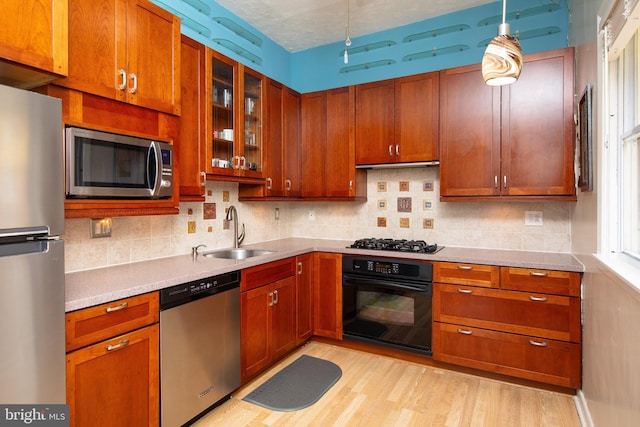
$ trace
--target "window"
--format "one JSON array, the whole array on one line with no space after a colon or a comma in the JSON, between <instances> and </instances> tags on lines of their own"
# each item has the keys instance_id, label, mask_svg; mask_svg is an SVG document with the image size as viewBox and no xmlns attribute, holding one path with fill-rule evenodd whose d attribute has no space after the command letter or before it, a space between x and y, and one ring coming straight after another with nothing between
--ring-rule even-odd
<instances>
[{"instance_id":1,"label":"window","mask_svg":"<svg viewBox=\"0 0 640 427\"><path fill-rule=\"evenodd\" d=\"M607 141L603 155L603 176L601 181L605 194L603 198L603 204L608 211L604 218L603 232L604 248L607 252L622 252L640 263L640 75L640 33L638 21L634 15L640 13L639 3L635 3L633 10L628 9L620 10L618 1L604 28L605 64L604 76L606 91L606 115L609 119L605 137ZM628 2L623 3L628 8Z\"/></svg>"}]
</instances>

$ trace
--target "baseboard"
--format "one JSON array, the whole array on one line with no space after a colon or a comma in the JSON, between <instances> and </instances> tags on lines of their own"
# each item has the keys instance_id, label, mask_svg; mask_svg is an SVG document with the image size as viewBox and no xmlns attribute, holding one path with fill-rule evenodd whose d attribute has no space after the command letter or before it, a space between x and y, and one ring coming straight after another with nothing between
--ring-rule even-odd
<instances>
[{"instance_id":1,"label":"baseboard","mask_svg":"<svg viewBox=\"0 0 640 427\"><path fill-rule=\"evenodd\" d=\"M589 411L586 399L582 390L578 390L577 394L573 397L582 427L595 427Z\"/></svg>"}]
</instances>

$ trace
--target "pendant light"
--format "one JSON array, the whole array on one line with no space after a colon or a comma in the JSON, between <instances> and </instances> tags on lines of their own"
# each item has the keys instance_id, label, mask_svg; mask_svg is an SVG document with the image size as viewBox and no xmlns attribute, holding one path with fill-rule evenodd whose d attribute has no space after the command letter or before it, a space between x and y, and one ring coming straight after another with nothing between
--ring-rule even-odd
<instances>
[{"instance_id":1,"label":"pendant light","mask_svg":"<svg viewBox=\"0 0 640 427\"><path fill-rule=\"evenodd\" d=\"M523 64L523 55L521 46L517 38L510 33L510 25L506 22L506 0L503 0L503 16L502 23L498 28L498 35L488 44L482 60L482 74L486 84L493 86L511 84L517 81L520 75Z\"/></svg>"},{"instance_id":2,"label":"pendant light","mask_svg":"<svg viewBox=\"0 0 640 427\"><path fill-rule=\"evenodd\" d=\"M346 0L346 25L345 23L346 38L345 43L346 47L344 53L344 64L348 64L348 47L351 46L350 34L349 21L349 0Z\"/></svg>"}]
</instances>

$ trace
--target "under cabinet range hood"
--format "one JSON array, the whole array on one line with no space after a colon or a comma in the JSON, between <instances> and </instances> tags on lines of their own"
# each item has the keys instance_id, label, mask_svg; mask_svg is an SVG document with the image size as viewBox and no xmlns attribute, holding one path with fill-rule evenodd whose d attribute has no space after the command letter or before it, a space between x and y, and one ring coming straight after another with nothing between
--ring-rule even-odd
<instances>
[{"instance_id":1,"label":"under cabinet range hood","mask_svg":"<svg viewBox=\"0 0 640 427\"><path fill-rule=\"evenodd\" d=\"M439 166L440 162L436 160L434 161L417 162L399 163L395 163L373 164L368 164L356 165L356 169L380 169L403 168L426 167L435 166Z\"/></svg>"}]
</instances>

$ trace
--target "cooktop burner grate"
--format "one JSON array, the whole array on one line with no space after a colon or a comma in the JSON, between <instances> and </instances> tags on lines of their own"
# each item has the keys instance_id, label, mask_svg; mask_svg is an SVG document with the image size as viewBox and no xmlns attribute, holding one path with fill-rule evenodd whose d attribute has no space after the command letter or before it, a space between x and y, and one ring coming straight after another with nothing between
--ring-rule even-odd
<instances>
[{"instance_id":1,"label":"cooktop burner grate","mask_svg":"<svg viewBox=\"0 0 640 427\"><path fill-rule=\"evenodd\" d=\"M348 247L353 248L375 250L381 250L402 252L423 253L434 253L444 248L435 244L427 244L424 240L388 239L367 238L356 240L353 244Z\"/></svg>"}]
</instances>

